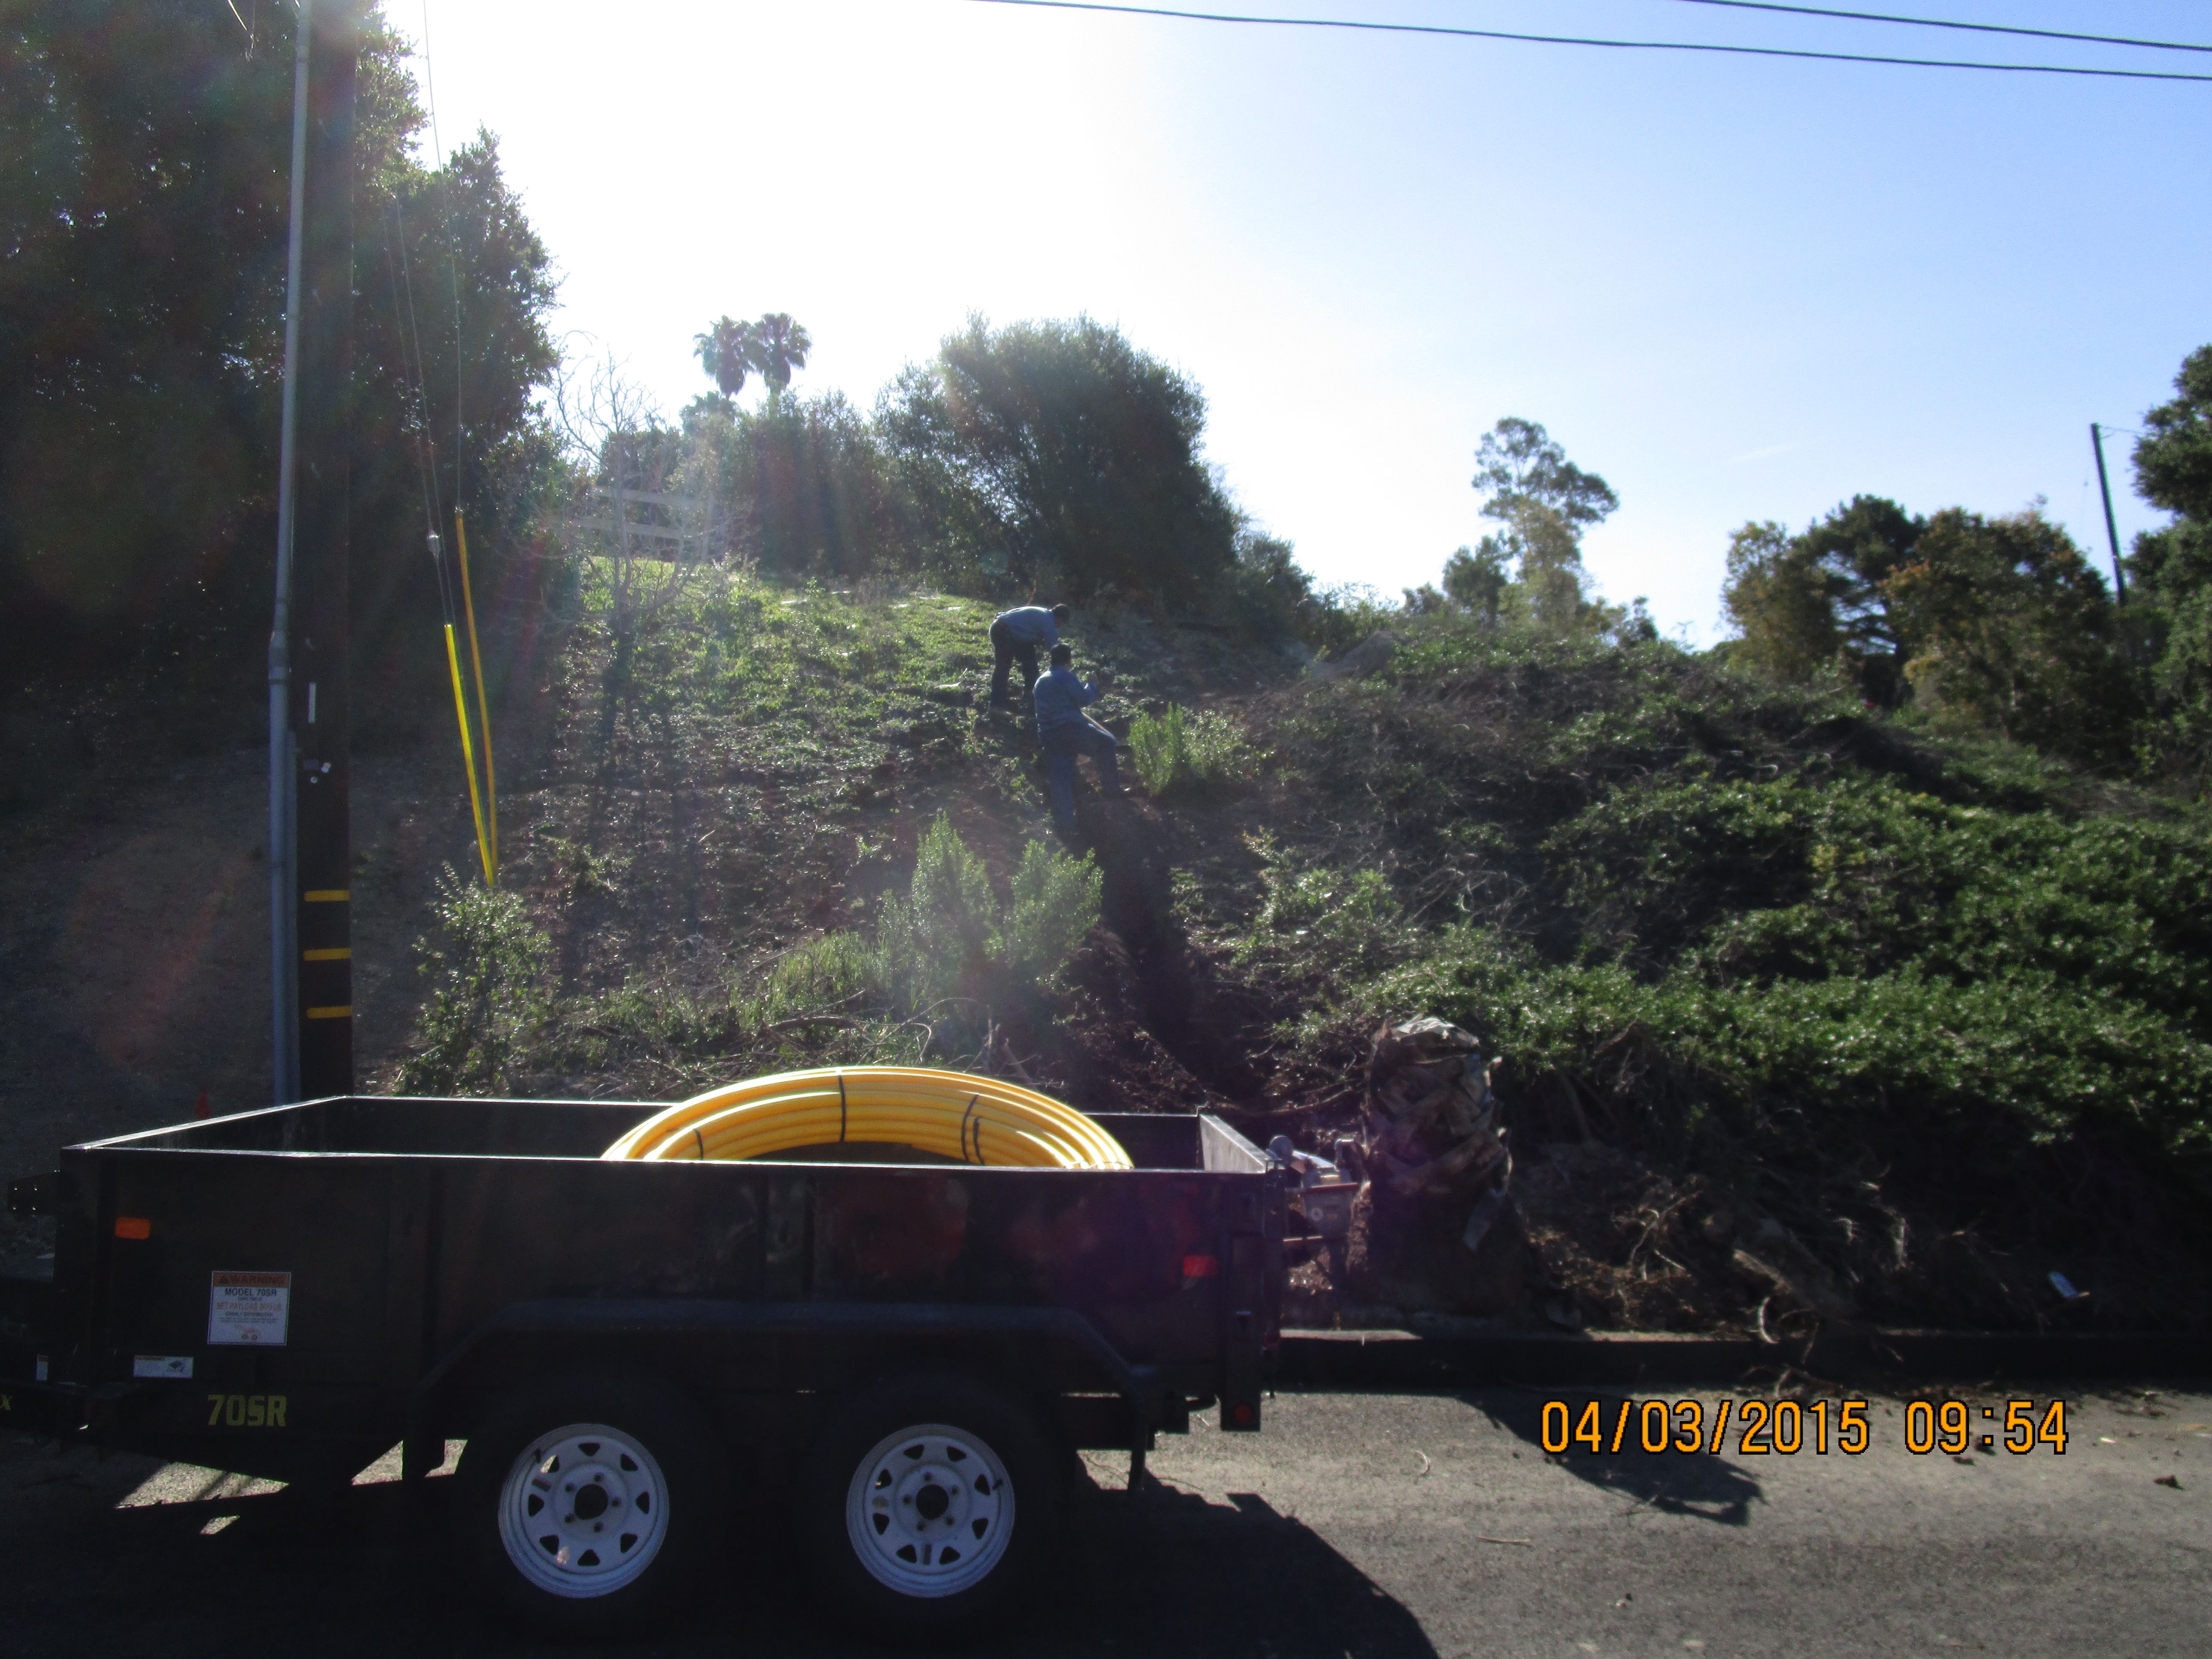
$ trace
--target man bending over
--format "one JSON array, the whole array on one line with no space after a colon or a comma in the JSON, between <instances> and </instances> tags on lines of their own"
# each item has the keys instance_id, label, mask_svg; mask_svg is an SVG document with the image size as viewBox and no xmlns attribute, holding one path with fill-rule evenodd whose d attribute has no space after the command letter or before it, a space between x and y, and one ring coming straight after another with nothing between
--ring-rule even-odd
<instances>
[{"instance_id":1,"label":"man bending over","mask_svg":"<svg viewBox=\"0 0 2212 1659\"><path fill-rule=\"evenodd\" d=\"M1038 651L1059 644L1059 628L1069 620L1070 607L1062 603L1048 608L1035 605L1016 608L1000 614L990 624L989 635L995 658L989 700L991 708L1008 708L1009 672L1017 659L1022 666L1022 684L1028 686L1038 678Z\"/></svg>"}]
</instances>

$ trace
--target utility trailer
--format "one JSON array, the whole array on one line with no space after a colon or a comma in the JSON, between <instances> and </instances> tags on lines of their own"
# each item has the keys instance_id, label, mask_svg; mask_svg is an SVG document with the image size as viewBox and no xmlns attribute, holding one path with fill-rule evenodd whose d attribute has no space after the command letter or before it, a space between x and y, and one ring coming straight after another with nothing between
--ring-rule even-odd
<instances>
[{"instance_id":1,"label":"utility trailer","mask_svg":"<svg viewBox=\"0 0 2212 1659\"><path fill-rule=\"evenodd\" d=\"M288 1481L342 1481L398 1442L408 1483L442 1467L448 1441L466 1441L449 1498L458 1551L512 1612L568 1633L623 1632L676 1606L713 1568L734 1511L777 1517L830 1605L880 1633L937 1637L980 1629L1006 1611L1050 1553L1077 1449L1127 1449L1135 1481L1153 1438L1214 1407L1224 1431L1259 1430L1263 1358L1278 1338L1291 1173L1212 1115L1097 1115L1130 1153L1133 1170L1038 1170L960 1165L886 1146L830 1145L753 1162L601 1161L598 1154L659 1103L340 1097L68 1147L56 1171L10 1184L11 1209L58 1218L54 1279L0 1281L0 1425Z\"/></svg>"}]
</instances>

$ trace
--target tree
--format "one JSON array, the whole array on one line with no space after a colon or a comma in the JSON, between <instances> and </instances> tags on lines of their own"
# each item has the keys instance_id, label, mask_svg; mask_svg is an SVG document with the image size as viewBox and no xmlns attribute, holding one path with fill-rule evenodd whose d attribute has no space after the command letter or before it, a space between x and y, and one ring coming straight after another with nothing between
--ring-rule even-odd
<instances>
[{"instance_id":1,"label":"tree","mask_svg":"<svg viewBox=\"0 0 2212 1659\"><path fill-rule=\"evenodd\" d=\"M675 481L698 446L689 434L667 426L647 393L625 378L611 355L601 362L564 364L550 391L550 408L568 461L572 518L595 495L604 527L590 531L583 549L601 561L599 576L588 586L604 599L599 616L615 647L606 682L611 690L626 687L636 641L658 617L683 597L718 544L714 526L695 523L663 526L699 532L693 540L706 556L686 559L670 553L687 551L683 544L629 533L623 526L647 522L635 514L665 514L662 504L623 499L623 490L653 496L680 494Z\"/></svg>"},{"instance_id":2,"label":"tree","mask_svg":"<svg viewBox=\"0 0 2212 1659\"><path fill-rule=\"evenodd\" d=\"M1503 599L1512 580L1496 538L1486 538L1479 552L1462 545L1446 562L1442 576L1443 591L1454 601L1491 627L1500 623Z\"/></svg>"},{"instance_id":3,"label":"tree","mask_svg":"<svg viewBox=\"0 0 2212 1659\"><path fill-rule=\"evenodd\" d=\"M1813 554L1780 523L1768 521L1746 524L1731 536L1723 603L1739 635L1730 652L1730 662L1784 684L1805 684L1837 663L1842 639L1830 576Z\"/></svg>"},{"instance_id":4,"label":"tree","mask_svg":"<svg viewBox=\"0 0 2212 1659\"><path fill-rule=\"evenodd\" d=\"M1479 446L1474 487L1489 496L1484 515L1510 521L1515 509L1525 504L1542 505L1577 529L1601 521L1619 507L1618 496L1600 476L1586 473L1566 459L1563 448L1540 423L1510 416L1501 419Z\"/></svg>"},{"instance_id":5,"label":"tree","mask_svg":"<svg viewBox=\"0 0 2212 1659\"><path fill-rule=\"evenodd\" d=\"M777 397L734 422L732 458L736 496L746 515L750 549L762 568L789 575L848 581L873 572L905 572L916 563L904 505L890 462L870 422L840 392L816 397Z\"/></svg>"},{"instance_id":6,"label":"tree","mask_svg":"<svg viewBox=\"0 0 2212 1659\"><path fill-rule=\"evenodd\" d=\"M1093 319L1020 323L994 330L980 316L945 341L934 362L908 368L879 403L878 421L927 538L927 556L946 579L975 582L1005 592L1087 598L1109 589L1188 601L1217 592L1232 568L1238 516L1201 457L1205 398L1194 384Z\"/></svg>"},{"instance_id":7,"label":"tree","mask_svg":"<svg viewBox=\"0 0 2212 1659\"><path fill-rule=\"evenodd\" d=\"M540 522L563 488L559 449L534 403L560 361L544 323L556 297L550 257L503 178L495 137L484 131L448 154L444 168L427 172L396 153L375 190L357 191L350 525L356 665L422 696L434 695L443 673L441 599L424 545L426 507L448 542L455 510L465 511L479 612L507 615L519 602L544 595L559 567ZM267 596L256 586L245 607L250 623L264 628ZM504 645L489 650L487 671L497 681L508 671Z\"/></svg>"},{"instance_id":8,"label":"tree","mask_svg":"<svg viewBox=\"0 0 2212 1659\"><path fill-rule=\"evenodd\" d=\"M2183 518L2188 539L2200 553L2212 551L2203 540L2212 529L2212 344L2193 351L2184 362L2174 383L2179 397L2147 412L2144 418L2147 429L2133 450L2139 492L2146 500ZM2160 538L2172 538L2170 531L2150 533ZM2156 568L2155 558L2146 566L2146 575Z\"/></svg>"},{"instance_id":9,"label":"tree","mask_svg":"<svg viewBox=\"0 0 2212 1659\"><path fill-rule=\"evenodd\" d=\"M760 343L753 325L738 322L725 314L707 331L695 336L695 354L725 398L734 398L742 391L749 374L762 368Z\"/></svg>"},{"instance_id":10,"label":"tree","mask_svg":"<svg viewBox=\"0 0 2212 1659\"><path fill-rule=\"evenodd\" d=\"M2039 507L1996 520L1954 507L1932 515L1915 543L1913 560L1892 571L1882 585L1915 705L1939 728L1986 732L2092 763L2125 754L2127 723L2136 711L2135 686L2106 589L2095 568L2063 528L2043 516Z\"/></svg>"},{"instance_id":11,"label":"tree","mask_svg":"<svg viewBox=\"0 0 2212 1659\"><path fill-rule=\"evenodd\" d=\"M2176 377L2176 399L2149 410L2134 453L2138 492L2148 501L2176 515L2172 526L2137 535L2128 563L2132 594L2151 612L2146 625L2164 745L2188 753L2198 770L2212 763L2212 344L2191 353Z\"/></svg>"},{"instance_id":12,"label":"tree","mask_svg":"<svg viewBox=\"0 0 2212 1659\"><path fill-rule=\"evenodd\" d=\"M1887 580L1910 562L1927 523L1887 498L1859 495L1794 538L1775 523L1747 525L1734 534L1723 602L1742 635L1741 655L1754 667L1787 683L1804 683L1831 665L1840 664L1868 702L1882 708L1896 708L1906 695L1904 641L1892 612Z\"/></svg>"},{"instance_id":13,"label":"tree","mask_svg":"<svg viewBox=\"0 0 2212 1659\"><path fill-rule=\"evenodd\" d=\"M1507 526L1499 535L1486 537L1469 565L1469 580L1474 569L1499 569L1516 562L1532 620L1550 631L1561 632L1610 623L1611 617L1587 603L1579 542L1583 529L1603 520L1619 507L1618 496L1601 477L1584 471L1566 459L1563 447L1537 422L1510 416L1501 419L1478 447L1473 487L1487 495L1481 513Z\"/></svg>"},{"instance_id":14,"label":"tree","mask_svg":"<svg viewBox=\"0 0 2212 1659\"><path fill-rule=\"evenodd\" d=\"M2109 760L2124 750L2134 687L2113 609L2094 566L2039 507L1995 520L1954 507L1923 519L1884 498L1860 495L1796 536L1775 522L1747 524L1734 535L1723 602L1739 631L1730 660L1785 684L1808 684L1838 672L1871 704L1893 709L1909 703L1937 727L1992 733L2089 762Z\"/></svg>"},{"instance_id":15,"label":"tree","mask_svg":"<svg viewBox=\"0 0 2212 1659\"><path fill-rule=\"evenodd\" d=\"M811 343L807 331L786 313L764 313L752 327L757 365L773 400L788 386L793 369L805 367Z\"/></svg>"},{"instance_id":16,"label":"tree","mask_svg":"<svg viewBox=\"0 0 2212 1659\"><path fill-rule=\"evenodd\" d=\"M292 64L289 50L252 54L228 7L117 4L109 0L0 0L0 656L84 672L175 654L218 678L257 672L269 627L283 321ZM548 258L503 180L488 135L427 172L410 152L425 118L405 68L406 44L374 12L364 21L356 96L352 508L354 646L362 672L411 675L406 640L439 611L433 571L422 554L428 443L437 441L436 495L450 508L457 471L469 489L472 551L483 586L506 586L501 564L534 545L526 531L553 458L531 415L532 393L555 360L542 320L553 299ZM463 295L458 365L453 295ZM461 454L453 452L458 379Z\"/></svg>"}]
</instances>

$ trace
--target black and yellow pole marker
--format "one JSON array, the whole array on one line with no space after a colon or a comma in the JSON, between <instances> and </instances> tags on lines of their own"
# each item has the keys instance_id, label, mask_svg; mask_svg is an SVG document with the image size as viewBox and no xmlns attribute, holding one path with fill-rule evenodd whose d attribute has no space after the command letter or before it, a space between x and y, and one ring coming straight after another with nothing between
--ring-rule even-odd
<instances>
[{"instance_id":1,"label":"black and yellow pole marker","mask_svg":"<svg viewBox=\"0 0 2212 1659\"><path fill-rule=\"evenodd\" d=\"M364 0L318 0L301 10L308 40L304 125L292 556L295 588L290 617L292 970L289 989L295 1018L292 1090L279 1089L296 1100L349 1096L355 1085L351 915L349 651L349 456L355 436L349 387L353 384L355 102Z\"/></svg>"},{"instance_id":2,"label":"black and yellow pole marker","mask_svg":"<svg viewBox=\"0 0 2212 1659\"><path fill-rule=\"evenodd\" d=\"M478 826L488 885L495 885L499 852L495 775L486 690L472 599L464 514L456 507L456 543L465 620L469 636L478 712L478 726L483 753L484 805ZM471 787L473 795L474 773L471 767Z\"/></svg>"}]
</instances>

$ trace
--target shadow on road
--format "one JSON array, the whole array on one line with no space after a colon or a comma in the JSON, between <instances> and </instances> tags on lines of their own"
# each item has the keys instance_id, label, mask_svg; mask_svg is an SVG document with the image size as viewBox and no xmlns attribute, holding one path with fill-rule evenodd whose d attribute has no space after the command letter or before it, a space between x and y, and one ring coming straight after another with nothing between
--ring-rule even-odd
<instances>
[{"instance_id":1,"label":"shadow on road","mask_svg":"<svg viewBox=\"0 0 2212 1659\"><path fill-rule=\"evenodd\" d=\"M1436 1652L1413 1614L1299 1520L1279 1513L1256 1493L1232 1492L1220 1504L1196 1492L1152 1483L1138 1492L1079 1490L1062 1580L1044 1598L1061 1616L1040 1621L1009 1641L1006 1651L1255 1655L1269 1659L1433 1659Z\"/></svg>"},{"instance_id":2,"label":"shadow on road","mask_svg":"<svg viewBox=\"0 0 2212 1659\"><path fill-rule=\"evenodd\" d=\"M1723 1456L1703 1453L1646 1453L1638 1442L1632 1421L1619 1453L1592 1453L1579 1446L1560 1455L1543 1451L1540 1413L1546 1398L1566 1399L1576 1414L1591 1397L1601 1401L1601 1415L1609 1428L1625 1396L1563 1389L1549 1393L1484 1389L1457 1395L1572 1475L1596 1487L1665 1513L1701 1518L1727 1526L1741 1527L1749 1523L1749 1505L1764 1498L1759 1483Z\"/></svg>"},{"instance_id":3,"label":"shadow on road","mask_svg":"<svg viewBox=\"0 0 2212 1659\"><path fill-rule=\"evenodd\" d=\"M242 1633L255 1650L347 1659L356 1655L711 1654L834 1659L881 1651L846 1638L822 1615L774 1514L755 1515L689 1615L659 1633L587 1650L515 1636L485 1607L447 1561L443 1480L412 1502L395 1484L246 1496L214 1480L179 1484L179 1500L117 1507L129 1487L80 1455L10 1471L14 1501L0 1507L0 1655L139 1651L157 1635L165 1659L234 1655ZM1170 1653L1249 1655L1266 1659L1436 1659L1413 1615L1306 1527L1249 1493L1219 1502L1152 1483L1136 1495L1079 1484L1064 1543L1032 1609L981 1653L1123 1659Z\"/></svg>"}]
</instances>

